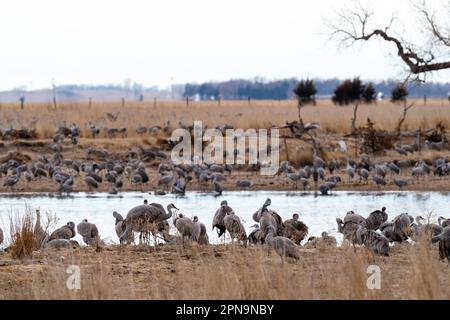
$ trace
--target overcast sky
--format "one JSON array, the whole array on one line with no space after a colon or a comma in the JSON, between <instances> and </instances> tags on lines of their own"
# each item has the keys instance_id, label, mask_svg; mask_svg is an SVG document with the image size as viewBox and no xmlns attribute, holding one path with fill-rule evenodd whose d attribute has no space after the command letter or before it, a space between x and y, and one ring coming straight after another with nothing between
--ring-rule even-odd
<instances>
[{"instance_id":1,"label":"overcast sky","mask_svg":"<svg viewBox=\"0 0 450 320\"><path fill-rule=\"evenodd\" d=\"M308 1L290 0L127 0L120 1L80 0L75 1L61 0L4 0L0 6L0 91L20 86L33 89L51 86L53 78L56 84L121 84L128 78L147 86L156 85L164 87L174 83L197 82L238 78L251 78L258 76L273 79L290 77L341 78L358 75L366 79L382 79L402 76L401 65L396 58L387 56L393 52L377 41L361 48L339 49L335 43L328 40L324 20L334 16L334 10L351 4L351 0L312 0ZM393 10L408 16L408 0L377 0L375 10L388 17Z\"/></svg>"}]
</instances>

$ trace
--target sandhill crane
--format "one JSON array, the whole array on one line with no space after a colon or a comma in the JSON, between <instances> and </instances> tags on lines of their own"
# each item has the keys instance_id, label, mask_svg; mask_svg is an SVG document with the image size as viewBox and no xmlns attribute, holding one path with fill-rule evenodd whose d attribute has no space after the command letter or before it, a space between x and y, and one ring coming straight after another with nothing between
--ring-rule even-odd
<instances>
[{"instance_id":1,"label":"sandhill crane","mask_svg":"<svg viewBox=\"0 0 450 320\"><path fill-rule=\"evenodd\" d=\"M61 248L71 249L79 247L79 246L78 242L74 240L62 239L54 239L52 240L47 242L42 246L46 249L50 248L57 249L63 249Z\"/></svg>"},{"instance_id":2,"label":"sandhill crane","mask_svg":"<svg viewBox=\"0 0 450 320\"><path fill-rule=\"evenodd\" d=\"M355 174L355 168L349 165L347 165L346 172L349 178L349 182L350 181L354 178Z\"/></svg>"},{"instance_id":3,"label":"sandhill crane","mask_svg":"<svg viewBox=\"0 0 450 320\"><path fill-rule=\"evenodd\" d=\"M450 219L442 217L441 215L438 219L438 223L441 227L446 228L444 227L450 226Z\"/></svg>"},{"instance_id":4,"label":"sandhill crane","mask_svg":"<svg viewBox=\"0 0 450 320\"><path fill-rule=\"evenodd\" d=\"M4 187L9 188L12 190L17 183L19 182L20 178L20 171L19 171L15 174L7 177L3 184Z\"/></svg>"},{"instance_id":5,"label":"sandhill crane","mask_svg":"<svg viewBox=\"0 0 450 320\"><path fill-rule=\"evenodd\" d=\"M236 183L236 185L240 188L246 189L251 187L252 186L252 182L249 180L238 180Z\"/></svg>"},{"instance_id":6,"label":"sandhill crane","mask_svg":"<svg viewBox=\"0 0 450 320\"><path fill-rule=\"evenodd\" d=\"M418 225L419 234L425 234L429 237L431 238L441 233L443 229L441 225L433 223L423 223L426 219L421 216L416 216L416 221Z\"/></svg>"},{"instance_id":7,"label":"sandhill crane","mask_svg":"<svg viewBox=\"0 0 450 320\"><path fill-rule=\"evenodd\" d=\"M223 187L222 186L218 181L214 180L213 181L214 190L216 194L217 195L221 195L223 191Z\"/></svg>"},{"instance_id":8,"label":"sandhill crane","mask_svg":"<svg viewBox=\"0 0 450 320\"><path fill-rule=\"evenodd\" d=\"M192 236L192 240L196 241L197 243L201 245L205 245L209 244L209 239L207 233L206 226L202 223L198 222L198 217L194 215L193 221Z\"/></svg>"},{"instance_id":9,"label":"sandhill crane","mask_svg":"<svg viewBox=\"0 0 450 320\"><path fill-rule=\"evenodd\" d=\"M116 220L115 221L115 230L118 237L120 238L121 236L125 231L126 227L124 221L124 217L123 219L122 215L115 211L113 212L113 216ZM133 234L134 233L130 232L127 239L124 239L124 243L125 242L128 244L132 243L134 239Z\"/></svg>"},{"instance_id":10,"label":"sandhill crane","mask_svg":"<svg viewBox=\"0 0 450 320\"><path fill-rule=\"evenodd\" d=\"M402 213L394 218L391 222L386 222L381 225L379 229L386 238L391 242L403 242L408 238L411 233L411 225L413 221L411 217L406 213Z\"/></svg>"},{"instance_id":11,"label":"sandhill crane","mask_svg":"<svg viewBox=\"0 0 450 320\"><path fill-rule=\"evenodd\" d=\"M366 183L368 182L369 172L367 169L361 168L363 169L358 170L357 172L360 177L360 182L362 178L363 179L364 179Z\"/></svg>"},{"instance_id":12,"label":"sandhill crane","mask_svg":"<svg viewBox=\"0 0 450 320\"><path fill-rule=\"evenodd\" d=\"M380 186L384 186L386 185L386 181L385 180L382 176L377 175L373 176L373 180L376 184L379 190Z\"/></svg>"},{"instance_id":13,"label":"sandhill crane","mask_svg":"<svg viewBox=\"0 0 450 320\"><path fill-rule=\"evenodd\" d=\"M387 164L387 166L390 170L392 174L400 174L400 169L398 165L394 162L391 162Z\"/></svg>"},{"instance_id":14,"label":"sandhill crane","mask_svg":"<svg viewBox=\"0 0 450 320\"><path fill-rule=\"evenodd\" d=\"M98 184L96 180L91 176L87 175L84 180L87 185L89 189L89 191L92 191L92 187L93 188L97 189L98 188Z\"/></svg>"},{"instance_id":15,"label":"sandhill crane","mask_svg":"<svg viewBox=\"0 0 450 320\"><path fill-rule=\"evenodd\" d=\"M440 259L444 260L446 258L450 264L450 226L448 226L444 228L440 234L433 236L432 241L434 243L439 242L439 251Z\"/></svg>"},{"instance_id":16,"label":"sandhill crane","mask_svg":"<svg viewBox=\"0 0 450 320\"><path fill-rule=\"evenodd\" d=\"M77 229L78 233L82 236L83 240L87 245L92 246L99 246L100 242L100 237L97 226L93 223L89 223L87 219L84 219L82 222L77 225Z\"/></svg>"},{"instance_id":17,"label":"sandhill crane","mask_svg":"<svg viewBox=\"0 0 450 320\"><path fill-rule=\"evenodd\" d=\"M172 203L167 206L168 213L166 213L163 207L159 204L155 203L152 203L148 205L143 204L135 207L130 210L127 215L123 222L125 225L125 230L120 237L120 242L122 243L126 241L134 232L146 233L151 232L154 228L155 224L159 224L158 223L168 219L172 216L172 209L177 209Z\"/></svg>"},{"instance_id":18,"label":"sandhill crane","mask_svg":"<svg viewBox=\"0 0 450 320\"><path fill-rule=\"evenodd\" d=\"M388 217L385 206L380 210L376 210L370 213L368 217L365 219L366 223L366 226L368 230L377 230L383 223L387 221Z\"/></svg>"},{"instance_id":19,"label":"sandhill crane","mask_svg":"<svg viewBox=\"0 0 450 320\"><path fill-rule=\"evenodd\" d=\"M343 234L345 239L350 242L354 244L360 244L356 236L356 232L359 225L365 226L365 219L359 215L355 214L353 211L349 211L344 218L344 222L341 218L336 218L337 225L338 229L338 232Z\"/></svg>"},{"instance_id":20,"label":"sandhill crane","mask_svg":"<svg viewBox=\"0 0 450 320\"><path fill-rule=\"evenodd\" d=\"M225 200L221 202L220 207L215 213L212 223L212 229L217 228L217 233L219 238L223 235L225 234L226 228L224 222L224 218L226 214L234 210L230 206L229 208L227 201L225 201Z\"/></svg>"},{"instance_id":21,"label":"sandhill crane","mask_svg":"<svg viewBox=\"0 0 450 320\"><path fill-rule=\"evenodd\" d=\"M69 240L74 237L75 237L76 233L75 232L75 223L70 221L64 226L54 231L53 232L50 236L49 240L60 239L65 239Z\"/></svg>"},{"instance_id":22,"label":"sandhill crane","mask_svg":"<svg viewBox=\"0 0 450 320\"><path fill-rule=\"evenodd\" d=\"M288 173L287 175L288 179L289 179L294 182L295 186L295 190L296 189L298 188L298 184L299 180L303 177L302 176L299 172L295 172L293 173Z\"/></svg>"},{"instance_id":23,"label":"sandhill crane","mask_svg":"<svg viewBox=\"0 0 450 320\"><path fill-rule=\"evenodd\" d=\"M333 171L337 169L338 169L339 165L339 164L336 159L331 159L328 163L328 167L330 174L333 174Z\"/></svg>"},{"instance_id":24,"label":"sandhill crane","mask_svg":"<svg viewBox=\"0 0 450 320\"><path fill-rule=\"evenodd\" d=\"M34 238L34 244L36 248L41 248L44 243L48 241L49 237L48 233L42 228L41 223L40 210L36 210L36 220L33 232Z\"/></svg>"},{"instance_id":25,"label":"sandhill crane","mask_svg":"<svg viewBox=\"0 0 450 320\"><path fill-rule=\"evenodd\" d=\"M264 235L260 228L258 224L256 224L252 226L252 228L256 228L249 234L248 238L248 241L253 244L264 244Z\"/></svg>"},{"instance_id":26,"label":"sandhill crane","mask_svg":"<svg viewBox=\"0 0 450 320\"><path fill-rule=\"evenodd\" d=\"M282 235L283 229L284 228L282 218L274 211L267 208L271 205L271 200L272 199L268 198L260 209L253 214L253 218L255 222L259 222L261 230L263 233L264 237L266 237L268 230L268 226L273 226L277 232L277 235Z\"/></svg>"},{"instance_id":27,"label":"sandhill crane","mask_svg":"<svg viewBox=\"0 0 450 320\"><path fill-rule=\"evenodd\" d=\"M120 113L121 112L117 112L113 113L107 113L106 115L109 121L110 120L111 122L115 122L117 119Z\"/></svg>"},{"instance_id":28,"label":"sandhill crane","mask_svg":"<svg viewBox=\"0 0 450 320\"><path fill-rule=\"evenodd\" d=\"M160 178L158 182L158 186L163 186L163 190L165 191L169 189L169 184L173 181L175 177L173 172L169 175L165 175Z\"/></svg>"},{"instance_id":29,"label":"sandhill crane","mask_svg":"<svg viewBox=\"0 0 450 320\"><path fill-rule=\"evenodd\" d=\"M336 238L332 236L328 235L328 233L326 232L322 232L321 237L313 237L315 236L310 237L305 245L307 247L317 248L320 247L335 247L337 244Z\"/></svg>"},{"instance_id":30,"label":"sandhill crane","mask_svg":"<svg viewBox=\"0 0 450 320\"><path fill-rule=\"evenodd\" d=\"M305 239L308 233L308 227L303 222L298 220L300 216L296 213L292 215L292 219L287 219L289 220L284 221L283 236L290 239L295 243L299 245L301 241Z\"/></svg>"},{"instance_id":31,"label":"sandhill crane","mask_svg":"<svg viewBox=\"0 0 450 320\"><path fill-rule=\"evenodd\" d=\"M344 223L350 222L358 224L364 224L366 223L366 219L360 215L357 214L353 211L348 211L346 214L345 218L344 216Z\"/></svg>"},{"instance_id":32,"label":"sandhill crane","mask_svg":"<svg viewBox=\"0 0 450 320\"><path fill-rule=\"evenodd\" d=\"M245 247L247 243L247 237L244 226L242 224L239 218L235 215L234 211L230 211L232 212L227 212L223 220L226 229L230 234L232 242L233 244L233 240L236 239L239 241L243 241Z\"/></svg>"},{"instance_id":33,"label":"sandhill crane","mask_svg":"<svg viewBox=\"0 0 450 320\"><path fill-rule=\"evenodd\" d=\"M321 195L328 195L328 193L331 189L329 185L326 182L325 184L321 184L319 187L319 192L320 190Z\"/></svg>"},{"instance_id":34,"label":"sandhill crane","mask_svg":"<svg viewBox=\"0 0 450 320\"><path fill-rule=\"evenodd\" d=\"M180 213L173 217L173 223L180 234L181 236L182 242L183 248L184 246L185 237L189 239L192 238L193 226L193 222L190 218L184 217L184 215Z\"/></svg>"},{"instance_id":35,"label":"sandhill crane","mask_svg":"<svg viewBox=\"0 0 450 320\"><path fill-rule=\"evenodd\" d=\"M368 230L365 226L360 224L356 232L356 237L359 243L364 244L365 248L366 247L375 253L384 255L389 257L389 251L390 249L389 244L389 240L382 234L376 232L372 230Z\"/></svg>"},{"instance_id":36,"label":"sandhill crane","mask_svg":"<svg viewBox=\"0 0 450 320\"><path fill-rule=\"evenodd\" d=\"M269 253L272 247L280 257L283 264L285 259L286 258L292 258L298 261L300 258L297 248L296 244L291 240L285 237L280 236L276 236L276 229L270 226L266 237L265 238L265 242L269 247Z\"/></svg>"},{"instance_id":37,"label":"sandhill crane","mask_svg":"<svg viewBox=\"0 0 450 320\"><path fill-rule=\"evenodd\" d=\"M401 190L408 184L407 180L403 179L394 179L393 181L396 186Z\"/></svg>"}]
</instances>

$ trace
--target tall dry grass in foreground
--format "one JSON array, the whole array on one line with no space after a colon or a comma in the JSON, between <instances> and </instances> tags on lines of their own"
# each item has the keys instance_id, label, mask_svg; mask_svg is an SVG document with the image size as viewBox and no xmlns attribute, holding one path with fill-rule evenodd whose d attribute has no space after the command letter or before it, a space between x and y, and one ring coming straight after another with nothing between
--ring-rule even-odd
<instances>
[{"instance_id":1,"label":"tall dry grass in foreground","mask_svg":"<svg viewBox=\"0 0 450 320\"><path fill-rule=\"evenodd\" d=\"M190 102L189 107L183 102L158 102L156 106L151 102L127 102L124 108L120 102L96 102L90 106L86 103L60 103L56 109L50 104L25 104L25 110L20 110L19 104L0 104L0 127L7 127L11 125L16 128L23 127L30 127L33 123L41 138L51 138L56 127L65 123L69 126L73 123L78 124L82 130L82 136L89 137L90 133L87 127L87 122L92 122L98 127L124 127L128 128L128 136L133 137L137 136L135 129L140 124L148 127L156 125L164 126L169 120L173 129L179 126L179 122L188 125L197 120L210 127L227 123L237 128L257 128L282 125L289 121L298 120L298 114L296 101L253 101L249 104L245 101L222 101L220 105L215 102ZM348 133L351 120L353 116L353 106L337 106L326 100L320 100L316 106L307 106L302 109L302 116L306 122L319 122L326 131L339 134ZM448 101L442 100L429 100L425 106L422 100L418 100L409 112L404 125L404 129L431 128L441 121L446 127L450 127L450 106ZM372 105L361 105L358 110L357 126L364 125L369 116L379 129L394 130L403 111L403 106L386 101L382 101ZM105 114L120 112L117 121L111 122Z\"/></svg>"},{"instance_id":2,"label":"tall dry grass in foreground","mask_svg":"<svg viewBox=\"0 0 450 320\"><path fill-rule=\"evenodd\" d=\"M35 246L34 241L34 223L32 215L28 212L23 215L10 216L10 242L9 251L13 258L21 259L24 258L31 257Z\"/></svg>"},{"instance_id":3,"label":"tall dry grass in foreground","mask_svg":"<svg viewBox=\"0 0 450 320\"><path fill-rule=\"evenodd\" d=\"M354 249L349 247L300 250L301 262L282 265L278 256L273 253L268 257L267 248L259 247L244 248L233 246L212 246L205 248L194 247L184 250L177 248L160 248L124 247L111 247L100 254L86 248L72 252L52 251L42 253L38 258L39 263L12 267L10 283L12 289L5 291L0 279L0 297L34 299L242 299L246 300L263 299L450 299L450 270L447 264L438 260L436 250L429 244L395 246L391 257L374 256L363 248ZM69 276L66 272L68 265L79 265L81 272L81 291L67 290L66 283ZM369 276L366 269L370 264L381 267L381 290L368 290L366 283Z\"/></svg>"}]
</instances>

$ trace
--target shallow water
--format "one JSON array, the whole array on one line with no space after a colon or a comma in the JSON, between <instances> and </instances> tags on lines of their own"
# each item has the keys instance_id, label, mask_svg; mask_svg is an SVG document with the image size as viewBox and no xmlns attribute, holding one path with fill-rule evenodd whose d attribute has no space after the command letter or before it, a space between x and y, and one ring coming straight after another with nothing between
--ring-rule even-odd
<instances>
[{"instance_id":1,"label":"shallow water","mask_svg":"<svg viewBox=\"0 0 450 320\"><path fill-rule=\"evenodd\" d=\"M174 203L181 211L190 217L197 215L206 226L210 237L210 241L214 243L218 242L217 234L211 230L211 225L214 214L222 200L226 200L240 218L248 232L252 230L251 226L255 224L251 216L263 204L266 198L271 198L273 204L270 208L278 212L283 219L289 219L295 212L300 213L300 219L308 225L311 235L319 235L324 231L341 238L337 233L335 218L344 216L347 211L351 210L364 216L377 209L386 206L390 219L401 212L407 212L413 216L425 215L432 211L436 219L439 215L449 216L450 193L432 192L353 192L339 191L327 196L320 196L311 192L255 191L236 191L223 193L219 198L207 193L188 192L184 198L172 195L156 196L144 193L128 192L115 196L104 193L76 193L64 198L54 195L34 193L18 195L0 194L0 225L7 234L10 217L25 212L27 207L33 211L39 208L42 214L49 212L55 214L59 220L58 227L68 221L80 222L86 218L97 225L102 238L109 242L118 242L114 227L113 211L117 211L125 217L127 212L133 207L142 203L145 198L150 202L159 202L165 207L170 203ZM81 242L81 238L77 235L75 239Z\"/></svg>"}]
</instances>

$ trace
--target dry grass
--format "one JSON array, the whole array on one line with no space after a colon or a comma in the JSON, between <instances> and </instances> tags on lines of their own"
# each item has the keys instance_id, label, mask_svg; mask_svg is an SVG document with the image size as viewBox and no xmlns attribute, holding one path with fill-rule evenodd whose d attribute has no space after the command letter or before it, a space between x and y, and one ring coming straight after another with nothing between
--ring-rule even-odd
<instances>
[{"instance_id":1,"label":"dry grass","mask_svg":"<svg viewBox=\"0 0 450 320\"><path fill-rule=\"evenodd\" d=\"M32 263L24 264L8 263L5 254L0 254L0 270L2 274L0 281L0 298L51 299L238 299L248 300L263 299L450 299L450 277L448 264L439 261L436 248L430 244L403 245L393 247L391 257L374 256L363 248L342 247L338 248L300 249L301 261L282 265L278 256L273 252L269 256L265 247L210 246L202 248L194 247L184 250L174 247L155 248L141 247L108 247L104 252L96 253L90 248L83 248L72 251L45 251L36 253ZM79 265L81 270L81 291L67 290L66 283L69 276L65 271L69 265ZM381 290L369 290L365 284L369 276L366 269L370 264L381 267Z\"/></svg>"},{"instance_id":2,"label":"dry grass","mask_svg":"<svg viewBox=\"0 0 450 320\"><path fill-rule=\"evenodd\" d=\"M188 107L182 102L158 102L155 107L152 102L129 102L123 107L119 102L98 102L89 107L88 103L64 103L59 105L57 109L47 104L27 104L24 110L20 110L19 104L1 104L0 109L0 126L5 127L11 124L16 128L23 127L29 127L33 120L38 120L35 124L38 133L41 138L48 138L53 136L55 128L65 122L68 126L75 122L82 130L82 135L86 137L91 136L86 124L90 121L99 127L127 127L131 138L137 136L135 130L139 123L148 127L155 125L163 126L169 120L173 128L178 127L180 121L186 125L191 124L195 120L200 120L210 127L227 123L232 125L236 128L259 128L285 124L285 122L297 119L298 113L295 101L253 101L250 105L245 101L222 101L220 106L215 102L191 102ZM329 100L320 100L317 106L308 106L303 108L302 113L304 120L319 122L324 130L334 133L348 133L353 111L353 106L340 107L333 105ZM403 129L426 128L434 127L441 120L446 127L450 127L450 110L448 102L444 100L429 100L425 107L422 101L418 99L414 108L410 110ZM368 117L375 122L377 128L387 130L394 130L403 111L402 106L383 101L373 105L361 105L358 111L358 117L357 126L364 125ZM105 115L109 113L121 112L116 122L111 122Z\"/></svg>"},{"instance_id":3,"label":"dry grass","mask_svg":"<svg viewBox=\"0 0 450 320\"><path fill-rule=\"evenodd\" d=\"M28 212L22 215L17 215L14 217L10 216L10 244L9 251L12 257L20 259L24 258L28 258L32 256L33 251L34 247L34 223L32 215Z\"/></svg>"}]
</instances>

